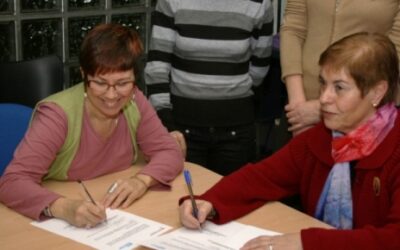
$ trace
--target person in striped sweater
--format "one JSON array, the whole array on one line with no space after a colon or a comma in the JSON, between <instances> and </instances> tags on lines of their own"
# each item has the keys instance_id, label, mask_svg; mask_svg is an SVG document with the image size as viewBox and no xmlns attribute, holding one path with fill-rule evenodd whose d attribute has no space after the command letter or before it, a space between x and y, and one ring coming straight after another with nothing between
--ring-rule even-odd
<instances>
[{"instance_id":1,"label":"person in striped sweater","mask_svg":"<svg viewBox=\"0 0 400 250\"><path fill-rule=\"evenodd\" d=\"M273 8L270 0L158 0L154 13L150 47L144 75L149 99L158 112L164 123L170 130L177 129L183 133L187 142L187 160L204 166L222 175L226 175L237 169L245 163L254 160L255 152L255 134L254 89L261 84L269 69L270 58L272 49L273 21Z\"/></svg>"}]
</instances>

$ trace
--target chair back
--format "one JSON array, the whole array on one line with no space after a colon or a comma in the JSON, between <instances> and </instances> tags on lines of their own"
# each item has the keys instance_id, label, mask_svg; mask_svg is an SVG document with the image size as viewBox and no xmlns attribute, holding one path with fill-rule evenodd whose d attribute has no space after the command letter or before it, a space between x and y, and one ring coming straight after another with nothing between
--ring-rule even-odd
<instances>
[{"instance_id":1,"label":"chair back","mask_svg":"<svg viewBox=\"0 0 400 250\"><path fill-rule=\"evenodd\" d=\"M32 108L23 105L10 103L0 103L0 168L0 176L2 175L4 170L11 160L14 152L19 143L23 137L28 127L32 112Z\"/></svg>"},{"instance_id":2,"label":"chair back","mask_svg":"<svg viewBox=\"0 0 400 250\"><path fill-rule=\"evenodd\" d=\"M37 102L46 97L63 89L64 73L63 64L59 57L54 55L47 56L30 60L15 62L0 63L0 103L19 103L33 108Z\"/></svg>"}]
</instances>

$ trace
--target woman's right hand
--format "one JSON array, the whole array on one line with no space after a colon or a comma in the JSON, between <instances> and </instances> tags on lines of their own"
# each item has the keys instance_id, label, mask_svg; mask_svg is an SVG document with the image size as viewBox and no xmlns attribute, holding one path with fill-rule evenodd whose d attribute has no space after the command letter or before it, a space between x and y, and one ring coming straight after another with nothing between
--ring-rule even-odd
<instances>
[{"instance_id":1,"label":"woman's right hand","mask_svg":"<svg viewBox=\"0 0 400 250\"><path fill-rule=\"evenodd\" d=\"M73 225L77 227L81 227L92 228L106 220L106 216L105 207L98 203L95 205L89 201L81 200L75 200L64 198L59 198L50 205L50 209L54 217L62 219Z\"/></svg>"},{"instance_id":2,"label":"woman's right hand","mask_svg":"<svg viewBox=\"0 0 400 250\"><path fill-rule=\"evenodd\" d=\"M184 226L191 229L198 229L205 221L208 215L210 214L213 209L213 207L211 203L207 201L203 200L195 200L198 210L198 218L196 219L193 214L193 209L192 204L190 199L186 199L180 206L179 208L179 212L180 220L183 226Z\"/></svg>"}]
</instances>

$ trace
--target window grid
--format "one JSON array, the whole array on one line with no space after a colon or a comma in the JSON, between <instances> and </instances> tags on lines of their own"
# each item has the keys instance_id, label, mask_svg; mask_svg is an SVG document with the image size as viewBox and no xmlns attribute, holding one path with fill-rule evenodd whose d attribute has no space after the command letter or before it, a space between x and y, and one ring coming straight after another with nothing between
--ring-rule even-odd
<instances>
[{"instance_id":1,"label":"window grid","mask_svg":"<svg viewBox=\"0 0 400 250\"><path fill-rule=\"evenodd\" d=\"M137 30L141 37L147 53L150 31L151 12L154 8L156 1L152 0L0 0L0 61L17 61L31 59L49 54L57 54L64 62L65 79L64 86L68 87L80 81L79 65L77 55L81 41L86 33L95 25L102 22L117 22Z\"/></svg>"}]
</instances>

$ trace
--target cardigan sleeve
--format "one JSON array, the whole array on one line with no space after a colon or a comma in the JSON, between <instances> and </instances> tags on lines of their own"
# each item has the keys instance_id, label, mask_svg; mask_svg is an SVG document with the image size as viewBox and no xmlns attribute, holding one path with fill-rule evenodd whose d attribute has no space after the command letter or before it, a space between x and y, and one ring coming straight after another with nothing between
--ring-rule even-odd
<instances>
[{"instance_id":1,"label":"cardigan sleeve","mask_svg":"<svg viewBox=\"0 0 400 250\"><path fill-rule=\"evenodd\" d=\"M253 164L248 164L230 175L223 178L214 186L199 198L211 202L218 215L214 221L217 223L224 223L238 218L252 211L270 201L275 201L292 195L299 192L299 185L301 172L293 157L290 149L287 145L276 153L260 162Z\"/></svg>"},{"instance_id":2,"label":"cardigan sleeve","mask_svg":"<svg viewBox=\"0 0 400 250\"><path fill-rule=\"evenodd\" d=\"M67 131L67 123L65 113L55 104L47 103L39 106L36 111L30 126L27 132L15 151L14 156L0 180L0 201L9 207L24 215L33 219L40 219L41 211L52 202L61 196L44 188L40 184L43 176L47 174L49 166L55 158L58 151L63 144Z\"/></svg>"},{"instance_id":3,"label":"cardigan sleeve","mask_svg":"<svg viewBox=\"0 0 400 250\"><path fill-rule=\"evenodd\" d=\"M307 29L306 27L307 23L307 19L306 0L288 0L286 6L284 18L282 24L280 31L280 55L282 74L283 80L286 76L294 74L302 74L302 48L305 40Z\"/></svg>"},{"instance_id":4,"label":"cardigan sleeve","mask_svg":"<svg viewBox=\"0 0 400 250\"><path fill-rule=\"evenodd\" d=\"M161 123L154 109L148 101L141 91L137 90L135 95L135 99L141 114L140 122L137 131L137 142L142 152L149 161L145 167L139 172L151 176L162 184L169 186L170 182L180 173L183 168L184 158L181 150L178 144Z\"/></svg>"},{"instance_id":5,"label":"cardigan sleeve","mask_svg":"<svg viewBox=\"0 0 400 250\"><path fill-rule=\"evenodd\" d=\"M301 237L304 250L335 250L339 249L344 250L352 250L356 249L371 250L396 249L400 249L400 238L399 240L400 227L398 221L397 224L388 224L385 226L380 228L369 226L359 229L348 230L326 229L315 228L305 229L301 231Z\"/></svg>"}]
</instances>

